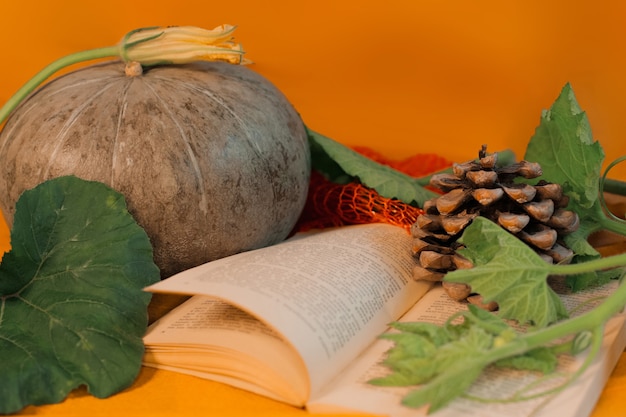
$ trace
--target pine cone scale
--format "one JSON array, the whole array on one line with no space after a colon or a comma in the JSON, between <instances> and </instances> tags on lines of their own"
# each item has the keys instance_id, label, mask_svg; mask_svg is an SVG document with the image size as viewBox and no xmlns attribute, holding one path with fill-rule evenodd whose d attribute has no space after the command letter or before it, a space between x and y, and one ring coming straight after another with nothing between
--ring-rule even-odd
<instances>
[{"instance_id":1,"label":"pine cone scale","mask_svg":"<svg viewBox=\"0 0 626 417\"><path fill-rule=\"evenodd\" d=\"M433 175L430 185L442 191L442 195L423 204L424 212L412 226L411 231L414 239L413 252L418 261L413 278L431 281L442 281L446 272L473 267L471 262L456 252L460 246L458 239L476 216L483 216L495 222L531 247L548 262L569 262L574 252L563 245L562 238L565 234L575 231L580 224L577 213L566 209L568 198L564 193L561 185L540 180L532 186L528 181L542 176L541 165L526 160L498 167L497 153L488 154L484 145L479 152L479 159L453 164L451 174ZM471 302L488 309L498 308L494 303L484 303L479 294L472 293L470 287L443 282L442 284L451 298Z\"/></svg>"}]
</instances>

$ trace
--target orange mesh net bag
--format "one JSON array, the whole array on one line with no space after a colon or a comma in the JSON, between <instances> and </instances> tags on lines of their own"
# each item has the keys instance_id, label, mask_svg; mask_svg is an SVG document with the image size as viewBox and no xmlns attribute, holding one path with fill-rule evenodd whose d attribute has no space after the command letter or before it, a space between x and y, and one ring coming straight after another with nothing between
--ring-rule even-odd
<instances>
[{"instance_id":1,"label":"orange mesh net bag","mask_svg":"<svg viewBox=\"0 0 626 417\"><path fill-rule=\"evenodd\" d=\"M381 196L374 190L356 181L345 184L338 184L328 181L320 173L313 171L311 177L307 202L295 230L302 231L317 228L322 228L353 224L359 224L381 222L403 227L409 229L423 211L419 208L408 204L396 199L392 199ZM434 154L417 154L402 160L392 160L367 147L353 147L355 151L377 162L391 167L413 177L421 177L449 167L453 164L444 158Z\"/></svg>"}]
</instances>

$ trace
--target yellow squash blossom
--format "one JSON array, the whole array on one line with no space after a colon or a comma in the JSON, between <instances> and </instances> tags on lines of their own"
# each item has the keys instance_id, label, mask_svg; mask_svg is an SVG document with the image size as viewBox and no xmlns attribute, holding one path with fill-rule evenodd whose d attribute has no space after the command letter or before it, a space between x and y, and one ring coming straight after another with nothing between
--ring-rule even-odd
<instances>
[{"instance_id":1,"label":"yellow squash blossom","mask_svg":"<svg viewBox=\"0 0 626 417\"><path fill-rule=\"evenodd\" d=\"M119 45L121 58L127 62L138 62L145 66L164 64L181 64L199 60L218 61L223 61L233 64L239 64L248 63L243 59L244 51L240 44L233 42L232 34L237 27L229 25L222 25L211 30L190 26L181 26L142 28L130 32L124 37Z\"/></svg>"}]
</instances>

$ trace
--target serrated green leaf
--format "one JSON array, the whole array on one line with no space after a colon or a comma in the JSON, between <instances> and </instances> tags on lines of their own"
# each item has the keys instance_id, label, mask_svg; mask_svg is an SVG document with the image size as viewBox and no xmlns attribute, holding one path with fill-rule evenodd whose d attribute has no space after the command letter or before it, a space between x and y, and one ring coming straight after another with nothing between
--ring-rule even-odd
<instances>
[{"instance_id":1,"label":"serrated green leaf","mask_svg":"<svg viewBox=\"0 0 626 417\"><path fill-rule=\"evenodd\" d=\"M604 153L600 144L593 140L589 123L585 113L580 109L570 84L566 84L557 99L550 108L542 113L541 121L529 143L525 155L526 160L540 163L543 171L542 178L562 185L566 194L570 197L571 204L588 210L596 203L598 194L601 166L604 159Z\"/></svg>"},{"instance_id":2,"label":"serrated green leaf","mask_svg":"<svg viewBox=\"0 0 626 417\"><path fill-rule=\"evenodd\" d=\"M562 185L564 192L570 200L567 208L576 212L580 220L580 225L577 231L565 236L565 243L575 254L572 263L583 263L600 257L599 253L588 244L587 239L591 233L601 229L606 225L605 216L598 198L604 152L599 142L594 142L588 119L579 106L571 86L567 83L550 109L542 113L541 121L528 145L525 156L527 160L540 163L543 170L542 179ZM596 273L590 272L574 276L569 276L567 281L571 288L578 291L605 280Z\"/></svg>"},{"instance_id":3,"label":"serrated green leaf","mask_svg":"<svg viewBox=\"0 0 626 417\"><path fill-rule=\"evenodd\" d=\"M460 269L447 274L445 280L451 282L460 282L470 285L473 291L479 293L485 301L496 301L499 307L499 314L502 318L516 320L523 324L530 323L540 327L544 327L560 319L567 317L567 312L557 294L548 286L547 279L550 271L549 266L534 250L517 238L496 224L483 217L477 217L465 230L461 239L466 248L459 251L474 263L475 267L468 269Z\"/></svg>"},{"instance_id":4,"label":"serrated green leaf","mask_svg":"<svg viewBox=\"0 0 626 417\"><path fill-rule=\"evenodd\" d=\"M573 292L578 292L591 287L604 285L614 279L618 279L622 272L618 269L610 269L612 270L600 271L596 271L587 273L583 273L569 276L566 277L566 283Z\"/></svg>"},{"instance_id":5,"label":"serrated green leaf","mask_svg":"<svg viewBox=\"0 0 626 417\"><path fill-rule=\"evenodd\" d=\"M462 395L470 387L483 371L485 364L481 357L474 357L468 356L464 362L460 363L460 366L451 369L440 375L430 383L418 389L409 392L402 400L402 404L409 407L418 408L429 404L428 414L433 413L445 407L454 399Z\"/></svg>"},{"instance_id":6,"label":"serrated green leaf","mask_svg":"<svg viewBox=\"0 0 626 417\"><path fill-rule=\"evenodd\" d=\"M389 375L369 381L375 385L388 386L418 386L403 397L402 403L413 408L428 406L428 414L432 413L444 407L450 402L464 393L489 365L545 372L548 373L554 370L556 365L556 352L551 348L542 346L530 347L524 338L532 333L519 333L498 315L481 309L470 304L467 311L460 313L461 321L448 322L442 326L431 325L423 327L421 322L394 323L393 327L401 331L393 339L397 344L389 351L402 350L401 354L389 355L385 363L392 371ZM410 348L419 338L424 338L431 346L435 340L442 341L445 337L446 341L430 350Z\"/></svg>"},{"instance_id":7,"label":"serrated green leaf","mask_svg":"<svg viewBox=\"0 0 626 417\"><path fill-rule=\"evenodd\" d=\"M403 387L410 386L415 384L414 379L412 379L412 375L406 375L402 373L398 372L394 372L382 377L374 378L368 381L368 383L376 386L389 387Z\"/></svg>"},{"instance_id":8,"label":"serrated green leaf","mask_svg":"<svg viewBox=\"0 0 626 417\"><path fill-rule=\"evenodd\" d=\"M481 308L470 303L468 306L469 313L466 317L466 321L464 322L464 326L478 325L490 333L499 337L506 336L507 339L512 337L516 334L507 323L503 321L500 317L487 310Z\"/></svg>"},{"instance_id":9,"label":"serrated green leaf","mask_svg":"<svg viewBox=\"0 0 626 417\"><path fill-rule=\"evenodd\" d=\"M356 178L368 187L374 189L383 197L397 199L409 204L415 204L421 207L425 201L437 196L437 194L420 186L417 180L388 166L378 163L339 143L316 132L308 130L309 142L311 143L313 168L320 172L332 181L340 183L344 183L350 179Z\"/></svg>"},{"instance_id":10,"label":"serrated green leaf","mask_svg":"<svg viewBox=\"0 0 626 417\"><path fill-rule=\"evenodd\" d=\"M572 233L568 234L564 237L564 244L571 249L575 255L571 263L582 263L596 259L601 257L600 253L594 248L590 244L587 239L591 233L599 229L598 223L593 221L582 221L579 229ZM566 278L567 285L574 291L580 291L602 282L606 282L597 270L580 274L568 276Z\"/></svg>"},{"instance_id":11,"label":"serrated green leaf","mask_svg":"<svg viewBox=\"0 0 626 417\"><path fill-rule=\"evenodd\" d=\"M151 297L142 288L159 280L160 273L152 260L152 248L146 234L127 211L123 196L100 183L84 181L74 177L60 177L46 182L31 190L24 192L17 203L11 238L12 250L5 254L0 265L0 365L3 374L0 380L0 413L14 413L25 406L60 402L74 388L83 385L96 397L106 397L130 385L140 369L143 352L142 338L147 325L147 305Z\"/></svg>"},{"instance_id":12,"label":"serrated green leaf","mask_svg":"<svg viewBox=\"0 0 626 417\"><path fill-rule=\"evenodd\" d=\"M490 361L489 357L486 353L491 348L493 341L493 335L487 333L480 326L472 326L459 338L441 347L430 361L431 374L427 384L409 393L403 398L402 403L410 407L419 407L429 404L429 413L435 412L445 406L451 401L465 392L480 375ZM413 372L425 372L421 369Z\"/></svg>"},{"instance_id":13,"label":"serrated green leaf","mask_svg":"<svg viewBox=\"0 0 626 417\"><path fill-rule=\"evenodd\" d=\"M488 360L484 355L492 345L493 337L479 326L473 327L465 327L456 325L452 327L463 327L461 331L453 333L455 337L436 347L426 335L417 335L413 333L399 333L394 339L397 343L390 351L385 363L392 371L391 375L371 380L370 383L381 386L403 386L428 384L425 388L429 391L433 389L432 385L439 385L439 380L447 378L450 373L457 375L457 370L462 369L461 373L465 376L467 357L481 357L482 366ZM450 401L465 390L473 382L475 376L465 386L462 380L457 382L466 387L457 392L452 386L439 393L440 398L431 398L427 397L416 402L414 394L409 394L411 399L403 401L407 406L418 407L434 400L435 408L441 403ZM411 348L418 339L427 341L433 348L412 350ZM440 333L448 334L446 327L436 326ZM434 340L442 340L441 335L432 334ZM417 397L422 398L418 393Z\"/></svg>"},{"instance_id":14,"label":"serrated green leaf","mask_svg":"<svg viewBox=\"0 0 626 417\"><path fill-rule=\"evenodd\" d=\"M547 347L540 347L526 352L522 355L514 356L497 361L494 365L503 368L511 368L521 370L537 371L546 374L554 371L558 363L558 359L553 350Z\"/></svg>"},{"instance_id":15,"label":"serrated green leaf","mask_svg":"<svg viewBox=\"0 0 626 417\"><path fill-rule=\"evenodd\" d=\"M590 222L585 222L575 231L569 234L565 235L563 239L565 244L579 257L583 257L588 260L600 258L600 254L587 240L590 234L598 230L598 226L593 224Z\"/></svg>"},{"instance_id":16,"label":"serrated green leaf","mask_svg":"<svg viewBox=\"0 0 626 417\"><path fill-rule=\"evenodd\" d=\"M391 327L402 332L413 334L425 337L435 345L433 346L440 346L446 343L450 340L450 335L447 327L442 327L433 323L423 322L391 322Z\"/></svg>"},{"instance_id":17,"label":"serrated green leaf","mask_svg":"<svg viewBox=\"0 0 626 417\"><path fill-rule=\"evenodd\" d=\"M432 354L437 347L437 345L430 341L427 337L411 333L389 333L381 335L381 338L392 341L395 344L393 348L388 351L387 362L392 363L410 357L424 357Z\"/></svg>"}]
</instances>

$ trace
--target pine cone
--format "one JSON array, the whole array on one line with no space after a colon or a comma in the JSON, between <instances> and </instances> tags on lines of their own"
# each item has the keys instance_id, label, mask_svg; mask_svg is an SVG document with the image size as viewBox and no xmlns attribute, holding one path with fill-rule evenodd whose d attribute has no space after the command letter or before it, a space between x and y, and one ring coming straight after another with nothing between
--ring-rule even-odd
<instances>
[{"instance_id":1,"label":"pine cone","mask_svg":"<svg viewBox=\"0 0 626 417\"><path fill-rule=\"evenodd\" d=\"M515 182L516 178L534 179L542 175L540 164L524 161L498 167L496 153L487 154L484 144L479 152L479 159L453 165L453 174L434 174L430 182L431 186L440 189L444 194L425 203L423 207L424 212L411 227L413 239L413 253L419 263L414 270L414 279L441 281L448 271L472 267L472 263L456 252L462 246L457 240L476 216L483 216L495 222L530 246L547 262L568 263L573 255L572 251L563 244L561 237L578 229L579 219L576 213L565 209L569 201L559 184L551 183L542 180L533 185ZM483 304L480 295L473 293L468 285L444 282L443 285L449 296L457 300L467 300L490 310L497 309L495 303Z\"/></svg>"}]
</instances>

